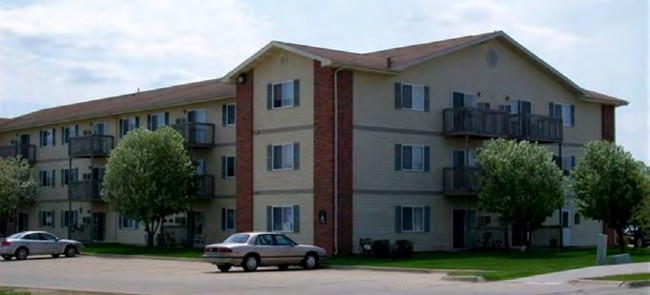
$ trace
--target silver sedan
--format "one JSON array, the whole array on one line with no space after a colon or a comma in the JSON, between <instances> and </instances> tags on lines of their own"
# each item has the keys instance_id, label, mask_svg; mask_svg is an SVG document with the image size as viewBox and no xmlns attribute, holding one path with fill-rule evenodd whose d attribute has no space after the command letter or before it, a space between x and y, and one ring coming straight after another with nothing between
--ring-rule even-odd
<instances>
[{"instance_id":1,"label":"silver sedan","mask_svg":"<svg viewBox=\"0 0 650 295\"><path fill-rule=\"evenodd\" d=\"M63 254L67 257L75 257L83 248L83 244L77 241L71 240L61 239L49 233L41 231L27 231L14 234L6 238L0 240L0 254L4 260L10 260L14 257L18 260L24 260L30 255L51 255L56 258Z\"/></svg>"},{"instance_id":2,"label":"silver sedan","mask_svg":"<svg viewBox=\"0 0 650 295\"><path fill-rule=\"evenodd\" d=\"M204 250L203 261L216 265L221 271L226 272L230 270L232 266L240 266L246 271L252 271L256 270L258 266L278 266L282 271L292 265L299 265L306 269L314 269L328 257L326 251L322 248L310 245L302 245L295 242L288 237L282 234L269 232L252 232L250 233L240 233L234 234L227 238L223 243L207 245Z\"/></svg>"}]
</instances>

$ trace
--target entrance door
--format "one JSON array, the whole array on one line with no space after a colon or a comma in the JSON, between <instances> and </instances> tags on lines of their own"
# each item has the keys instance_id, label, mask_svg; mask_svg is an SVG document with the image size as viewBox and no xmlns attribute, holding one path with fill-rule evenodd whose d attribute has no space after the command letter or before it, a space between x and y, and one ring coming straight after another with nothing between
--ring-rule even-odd
<instances>
[{"instance_id":1,"label":"entrance door","mask_svg":"<svg viewBox=\"0 0 650 295\"><path fill-rule=\"evenodd\" d=\"M190 143L196 143L200 144L205 143L206 132L206 126L201 123L206 123L206 114L205 110L192 110L187 113L187 122L192 123L199 123L197 124L191 124L190 135L190 139L191 137Z\"/></svg>"},{"instance_id":2,"label":"entrance door","mask_svg":"<svg viewBox=\"0 0 650 295\"><path fill-rule=\"evenodd\" d=\"M104 212L93 212L92 216L93 220L93 235L92 240L95 241L104 241L105 237L106 219L106 213Z\"/></svg>"},{"instance_id":3,"label":"entrance door","mask_svg":"<svg viewBox=\"0 0 650 295\"><path fill-rule=\"evenodd\" d=\"M569 220L570 215L570 211L567 209L563 209L562 212L562 245L565 246L570 246L571 244L571 231L570 218Z\"/></svg>"},{"instance_id":4,"label":"entrance door","mask_svg":"<svg viewBox=\"0 0 650 295\"><path fill-rule=\"evenodd\" d=\"M18 232L27 231L29 230L29 217L27 213L18 213L18 217L17 228Z\"/></svg>"},{"instance_id":5,"label":"entrance door","mask_svg":"<svg viewBox=\"0 0 650 295\"><path fill-rule=\"evenodd\" d=\"M469 245L468 241L472 241L472 236L470 235L471 229L475 223L476 215L474 210L467 211L464 209L453 209L453 233L453 243L452 248L467 248Z\"/></svg>"},{"instance_id":6,"label":"entrance door","mask_svg":"<svg viewBox=\"0 0 650 295\"><path fill-rule=\"evenodd\" d=\"M19 143L20 143L18 152L20 156L21 155L23 159L25 159L29 160L29 155L30 135L28 134L21 134L19 138Z\"/></svg>"}]
</instances>

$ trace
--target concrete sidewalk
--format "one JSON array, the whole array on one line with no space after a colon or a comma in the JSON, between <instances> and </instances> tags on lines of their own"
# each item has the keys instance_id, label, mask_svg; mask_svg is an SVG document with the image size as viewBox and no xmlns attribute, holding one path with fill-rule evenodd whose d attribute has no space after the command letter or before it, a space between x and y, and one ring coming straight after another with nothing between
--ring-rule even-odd
<instances>
[{"instance_id":1,"label":"concrete sidewalk","mask_svg":"<svg viewBox=\"0 0 650 295\"><path fill-rule=\"evenodd\" d=\"M534 284L560 284L581 279L599 277L612 275L629 274L633 273L650 272L650 265L649 261L644 263L637 263L613 265L597 266L590 267L570 270L558 272L511 280L508 282L514 282Z\"/></svg>"}]
</instances>

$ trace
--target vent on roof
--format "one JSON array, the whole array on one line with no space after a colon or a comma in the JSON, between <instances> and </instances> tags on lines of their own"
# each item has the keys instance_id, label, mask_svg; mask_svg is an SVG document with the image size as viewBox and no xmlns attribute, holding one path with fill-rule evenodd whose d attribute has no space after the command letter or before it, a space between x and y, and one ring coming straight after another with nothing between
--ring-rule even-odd
<instances>
[{"instance_id":1,"label":"vent on roof","mask_svg":"<svg viewBox=\"0 0 650 295\"><path fill-rule=\"evenodd\" d=\"M285 53L281 53L279 56L279 60L280 64L284 65L285 64L287 63L288 57Z\"/></svg>"},{"instance_id":2,"label":"vent on roof","mask_svg":"<svg viewBox=\"0 0 650 295\"><path fill-rule=\"evenodd\" d=\"M490 48L486 53L486 59L487 63L490 68L494 68L498 64L499 58L499 57L495 49L494 48Z\"/></svg>"}]
</instances>

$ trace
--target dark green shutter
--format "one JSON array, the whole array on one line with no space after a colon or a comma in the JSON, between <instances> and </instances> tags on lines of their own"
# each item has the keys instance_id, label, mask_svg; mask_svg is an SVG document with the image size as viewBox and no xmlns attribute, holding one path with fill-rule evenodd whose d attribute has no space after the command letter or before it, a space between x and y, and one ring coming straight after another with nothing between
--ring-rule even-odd
<instances>
[{"instance_id":1,"label":"dark green shutter","mask_svg":"<svg viewBox=\"0 0 650 295\"><path fill-rule=\"evenodd\" d=\"M396 109L401 109L402 107L402 99L401 94L402 90L401 83L395 83L395 90L394 94L395 106Z\"/></svg>"},{"instance_id":2,"label":"dark green shutter","mask_svg":"<svg viewBox=\"0 0 650 295\"><path fill-rule=\"evenodd\" d=\"M139 118L137 115L135 118L135 127L136 129L139 128L140 124L139 123Z\"/></svg>"},{"instance_id":3,"label":"dark green shutter","mask_svg":"<svg viewBox=\"0 0 650 295\"><path fill-rule=\"evenodd\" d=\"M267 145L267 169L268 171L272 171L273 169L273 156L272 158L273 150L273 146L271 145Z\"/></svg>"},{"instance_id":4,"label":"dark green shutter","mask_svg":"<svg viewBox=\"0 0 650 295\"><path fill-rule=\"evenodd\" d=\"M55 178L56 180L55 174L56 170L54 169L52 169L51 172L51 186L54 187L55 187Z\"/></svg>"},{"instance_id":5,"label":"dark green shutter","mask_svg":"<svg viewBox=\"0 0 650 295\"><path fill-rule=\"evenodd\" d=\"M121 229L123 228L122 223L123 218L122 214L119 214L118 217L118 228Z\"/></svg>"},{"instance_id":6,"label":"dark green shutter","mask_svg":"<svg viewBox=\"0 0 650 295\"><path fill-rule=\"evenodd\" d=\"M164 122L166 126L169 125L169 114L170 113L166 112L164 114Z\"/></svg>"},{"instance_id":7,"label":"dark green shutter","mask_svg":"<svg viewBox=\"0 0 650 295\"><path fill-rule=\"evenodd\" d=\"M221 159L221 176L222 178L226 178L227 176L227 158L226 156L222 156Z\"/></svg>"},{"instance_id":8,"label":"dark green shutter","mask_svg":"<svg viewBox=\"0 0 650 295\"><path fill-rule=\"evenodd\" d=\"M570 126L575 126L575 107L576 106L572 105L570 107L570 118L571 122Z\"/></svg>"},{"instance_id":9,"label":"dark green shutter","mask_svg":"<svg viewBox=\"0 0 650 295\"><path fill-rule=\"evenodd\" d=\"M430 171L430 148L429 146L425 146L424 149L424 171L426 172Z\"/></svg>"},{"instance_id":10,"label":"dark green shutter","mask_svg":"<svg viewBox=\"0 0 650 295\"><path fill-rule=\"evenodd\" d=\"M52 128L51 130L52 134L52 146L55 146L56 144L56 128Z\"/></svg>"},{"instance_id":11,"label":"dark green shutter","mask_svg":"<svg viewBox=\"0 0 650 295\"><path fill-rule=\"evenodd\" d=\"M555 117L555 111L554 113L555 107L553 102L550 102L549 105L549 117Z\"/></svg>"},{"instance_id":12,"label":"dark green shutter","mask_svg":"<svg viewBox=\"0 0 650 295\"><path fill-rule=\"evenodd\" d=\"M61 139L61 143L62 145L66 143L66 132L67 130L69 135L69 129L66 130L66 127L61 127L61 134L62 138Z\"/></svg>"},{"instance_id":13,"label":"dark green shutter","mask_svg":"<svg viewBox=\"0 0 650 295\"><path fill-rule=\"evenodd\" d=\"M427 112L430 110L430 89L428 86L424 86L424 111Z\"/></svg>"},{"instance_id":14,"label":"dark green shutter","mask_svg":"<svg viewBox=\"0 0 650 295\"><path fill-rule=\"evenodd\" d=\"M79 135L79 128L78 124L73 125L75 126L75 132L74 137L80 136Z\"/></svg>"},{"instance_id":15,"label":"dark green shutter","mask_svg":"<svg viewBox=\"0 0 650 295\"><path fill-rule=\"evenodd\" d=\"M119 138L123 138L122 137L124 133L123 119L119 119Z\"/></svg>"},{"instance_id":16,"label":"dark green shutter","mask_svg":"<svg viewBox=\"0 0 650 295\"><path fill-rule=\"evenodd\" d=\"M69 175L69 173L65 173L65 169L61 169L61 184L62 188L66 183L65 182L66 175Z\"/></svg>"},{"instance_id":17,"label":"dark green shutter","mask_svg":"<svg viewBox=\"0 0 650 295\"><path fill-rule=\"evenodd\" d=\"M227 124L227 105L225 104L223 105L222 106L222 126L226 126Z\"/></svg>"},{"instance_id":18,"label":"dark green shutter","mask_svg":"<svg viewBox=\"0 0 650 295\"><path fill-rule=\"evenodd\" d=\"M272 209L273 211L272 206L267 206L267 222L267 231L269 232L273 231L273 223L272 216L273 214Z\"/></svg>"},{"instance_id":19,"label":"dark green shutter","mask_svg":"<svg viewBox=\"0 0 650 295\"><path fill-rule=\"evenodd\" d=\"M43 130L41 130L39 134L39 146L41 147L45 146L44 145Z\"/></svg>"},{"instance_id":20,"label":"dark green shutter","mask_svg":"<svg viewBox=\"0 0 650 295\"><path fill-rule=\"evenodd\" d=\"M61 217L60 215L61 222L60 224L62 228L65 228L65 215L67 214L63 213L66 211L61 210Z\"/></svg>"},{"instance_id":21,"label":"dark green shutter","mask_svg":"<svg viewBox=\"0 0 650 295\"><path fill-rule=\"evenodd\" d=\"M398 233L402 232L402 206L396 206L395 209L395 231Z\"/></svg>"},{"instance_id":22,"label":"dark green shutter","mask_svg":"<svg viewBox=\"0 0 650 295\"><path fill-rule=\"evenodd\" d=\"M293 169L297 171L300 167L300 144L297 142L296 141L293 145L294 157Z\"/></svg>"},{"instance_id":23,"label":"dark green shutter","mask_svg":"<svg viewBox=\"0 0 650 295\"><path fill-rule=\"evenodd\" d=\"M400 171L402 166L402 145L400 144L396 144L395 147L395 169L396 171Z\"/></svg>"},{"instance_id":24,"label":"dark green shutter","mask_svg":"<svg viewBox=\"0 0 650 295\"><path fill-rule=\"evenodd\" d=\"M293 208L293 232L295 233L299 233L300 231L300 208L298 205L294 205Z\"/></svg>"},{"instance_id":25,"label":"dark green shutter","mask_svg":"<svg viewBox=\"0 0 650 295\"><path fill-rule=\"evenodd\" d=\"M430 232L430 208L429 206L425 206L424 209L424 231L426 232Z\"/></svg>"},{"instance_id":26,"label":"dark green shutter","mask_svg":"<svg viewBox=\"0 0 650 295\"><path fill-rule=\"evenodd\" d=\"M269 83L267 85L267 108L268 110L272 109L273 103L273 84Z\"/></svg>"},{"instance_id":27,"label":"dark green shutter","mask_svg":"<svg viewBox=\"0 0 650 295\"><path fill-rule=\"evenodd\" d=\"M53 210L49 211L51 212L51 218L52 222L51 227L54 228L55 226L55 211Z\"/></svg>"},{"instance_id":28,"label":"dark green shutter","mask_svg":"<svg viewBox=\"0 0 650 295\"><path fill-rule=\"evenodd\" d=\"M222 208L221 213L221 220L222 224L221 227L222 231L226 231L227 226L226 209L224 208Z\"/></svg>"},{"instance_id":29,"label":"dark green shutter","mask_svg":"<svg viewBox=\"0 0 650 295\"><path fill-rule=\"evenodd\" d=\"M300 86L298 78L293 81L294 95L293 100L294 106L299 106L300 98Z\"/></svg>"},{"instance_id":30,"label":"dark green shutter","mask_svg":"<svg viewBox=\"0 0 650 295\"><path fill-rule=\"evenodd\" d=\"M572 156L570 157L571 161L571 169L573 169L574 168L576 164L576 160L575 156Z\"/></svg>"},{"instance_id":31,"label":"dark green shutter","mask_svg":"<svg viewBox=\"0 0 650 295\"><path fill-rule=\"evenodd\" d=\"M147 129L152 130L152 126L153 126L152 122L152 118L151 115L147 115Z\"/></svg>"}]
</instances>

